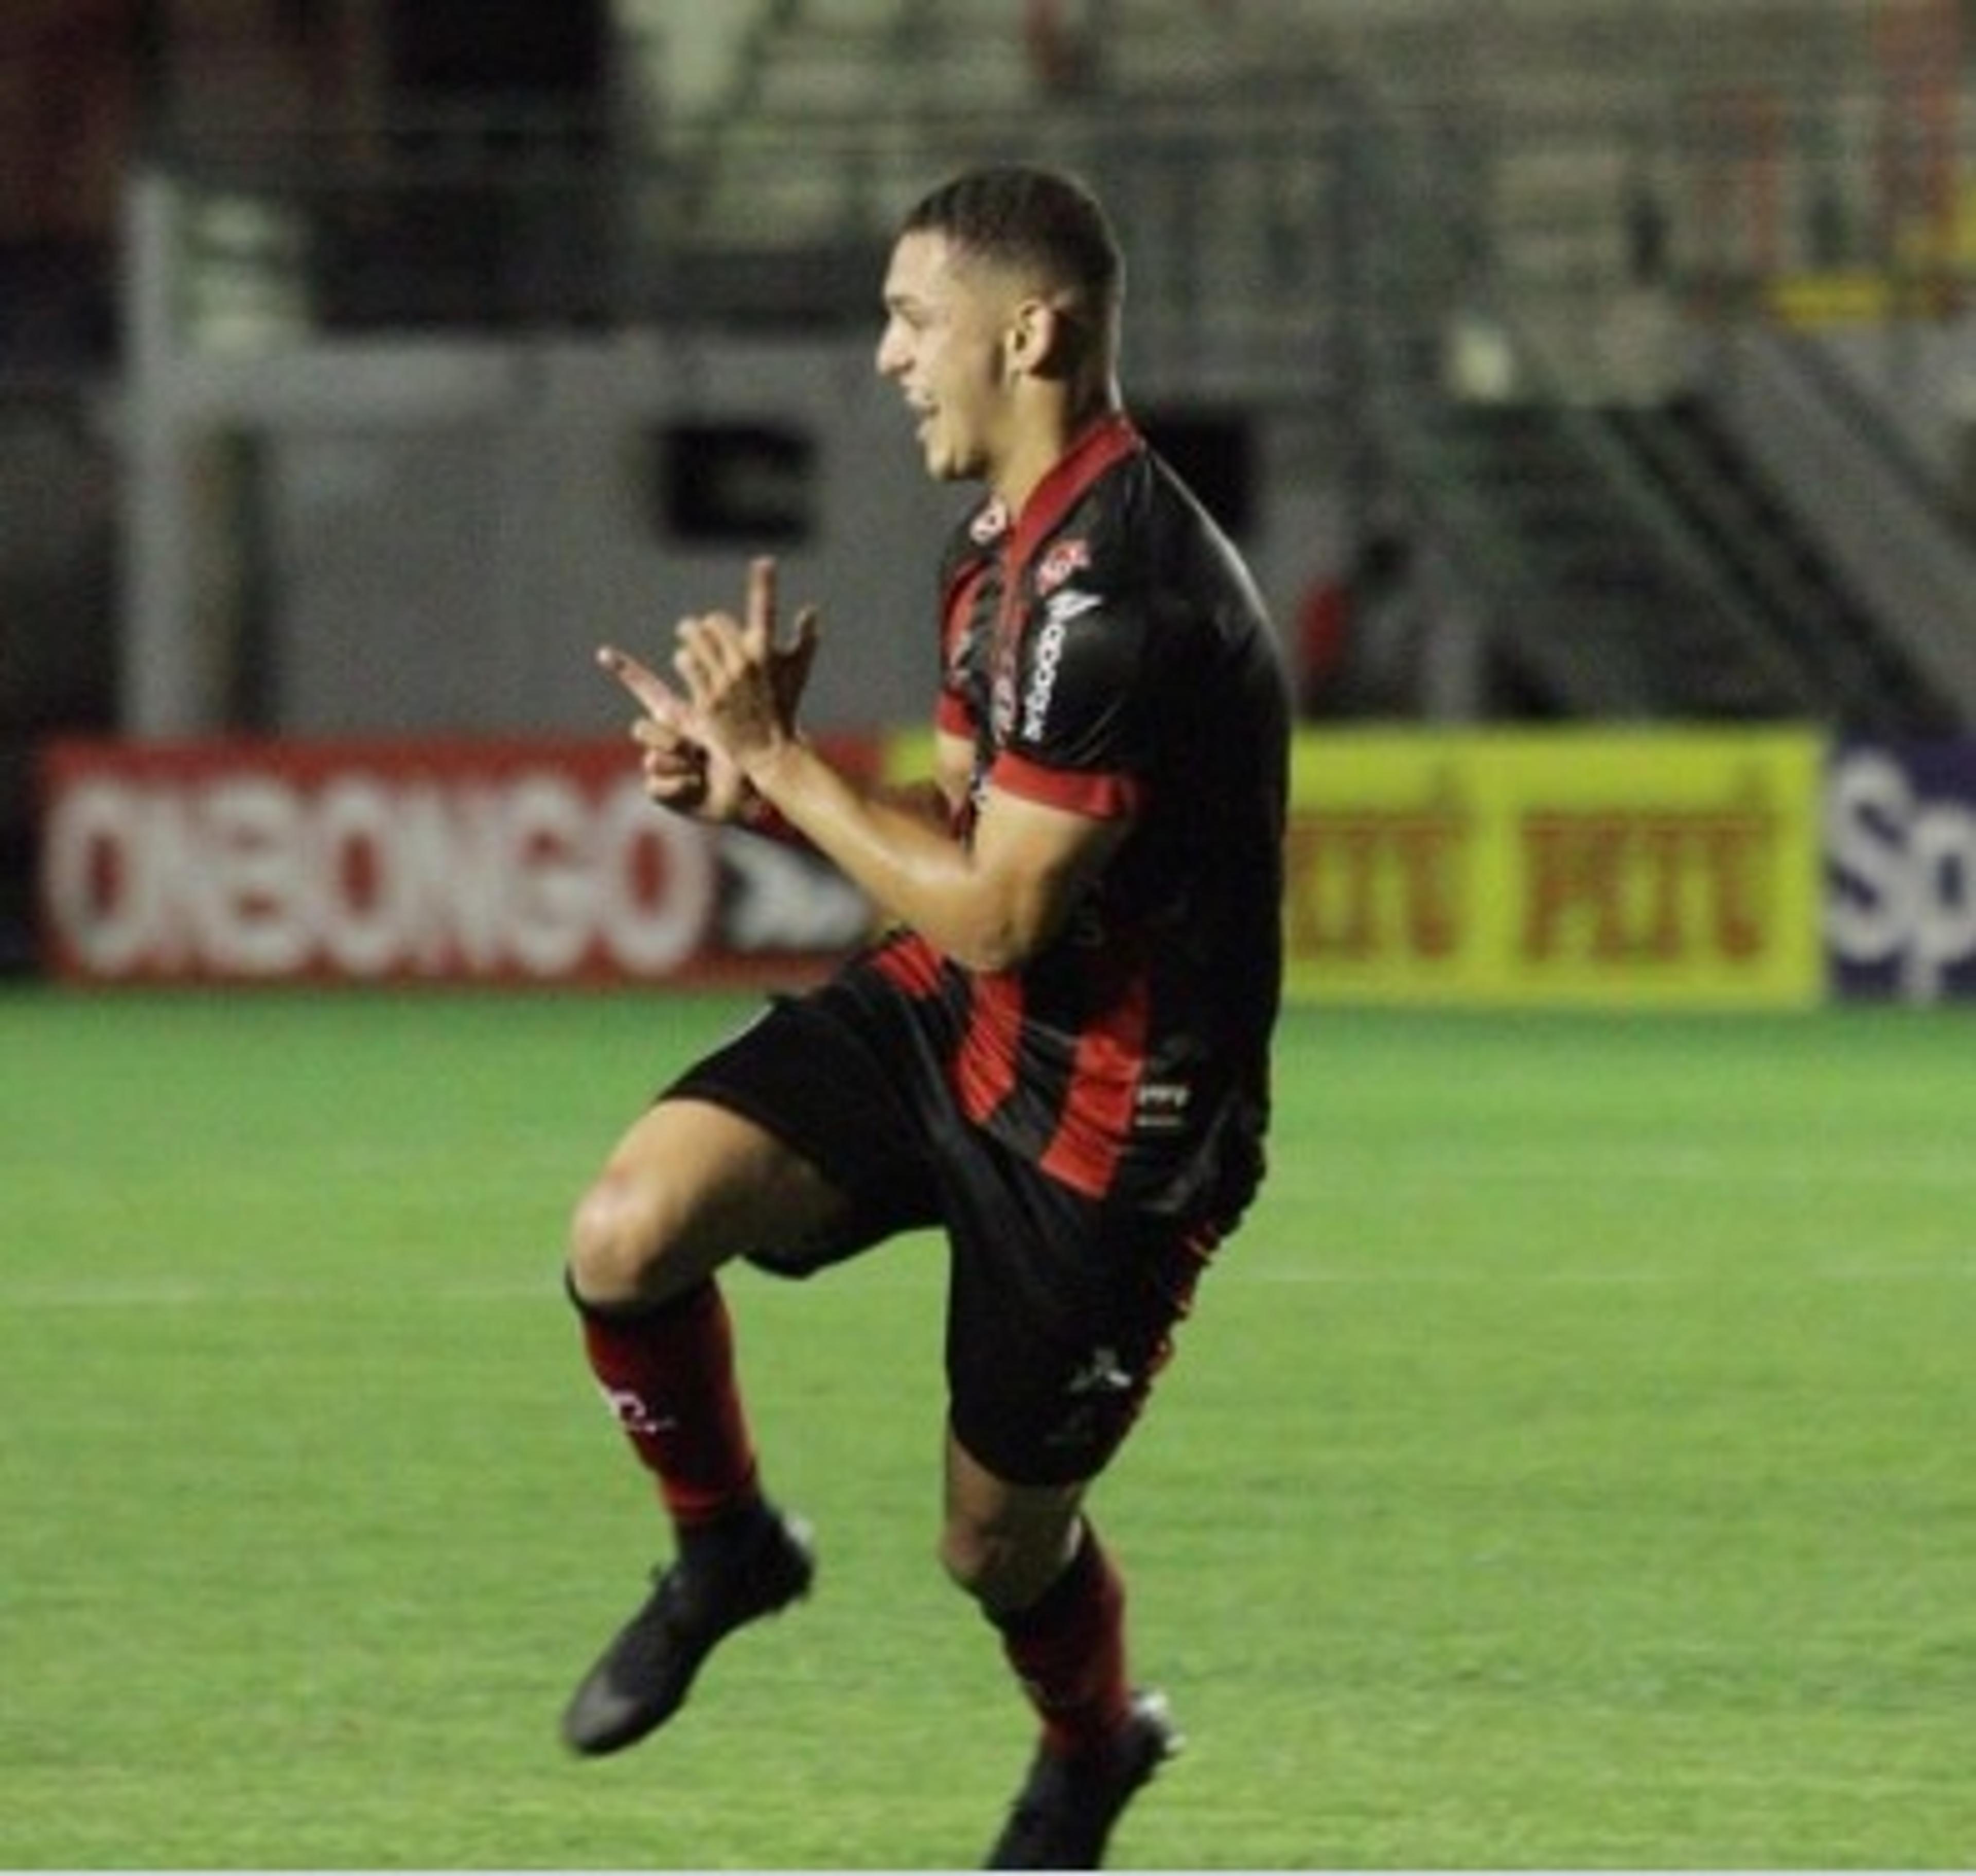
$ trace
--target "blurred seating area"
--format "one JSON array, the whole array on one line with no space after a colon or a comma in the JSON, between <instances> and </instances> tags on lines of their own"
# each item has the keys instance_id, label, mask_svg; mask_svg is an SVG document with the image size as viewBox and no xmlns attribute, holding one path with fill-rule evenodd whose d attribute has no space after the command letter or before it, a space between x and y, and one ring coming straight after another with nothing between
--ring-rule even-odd
<instances>
[{"instance_id":1,"label":"blurred seating area","mask_svg":"<svg viewBox=\"0 0 1976 1876\"><path fill-rule=\"evenodd\" d=\"M1848 317L1955 300L1976 244L1964 179L1961 0L12 0L0 26L0 352L7 359L101 351L115 331L111 295L122 189L134 163L167 167L210 211L187 216L204 270L240 286L254 270L307 276L314 313L333 324L789 312L776 253L821 255L881 236L901 198L929 173L983 150L1064 150L1197 202L1192 275L1174 258L1169 289L1201 298L1221 273L1214 191L1249 145L1336 160L1336 127L1360 140L1375 110L1403 118L1445 193L1425 201L1569 350L1589 298L1651 279L1723 303L1755 295L1793 317ZM1335 242L1321 195L1280 160L1274 233L1290 248ZM683 280L681 248L715 262Z\"/></svg>"},{"instance_id":2,"label":"blurred seating area","mask_svg":"<svg viewBox=\"0 0 1976 1876\"><path fill-rule=\"evenodd\" d=\"M41 734L114 723L124 417L133 377L376 335L864 330L878 255L897 210L933 178L971 160L1019 155L1080 167L1113 204L1135 261L1130 374L1158 395L1240 409L1321 408L1345 437L1365 532L1405 528L1439 585L1482 615L1499 652L1487 711L1533 717L1811 719L1875 733L1932 733L1976 723L1975 376L1955 363L1976 264L1967 80L1976 35L1958 0L7 0L0 34L0 842L23 842L28 750Z\"/></svg>"}]
</instances>

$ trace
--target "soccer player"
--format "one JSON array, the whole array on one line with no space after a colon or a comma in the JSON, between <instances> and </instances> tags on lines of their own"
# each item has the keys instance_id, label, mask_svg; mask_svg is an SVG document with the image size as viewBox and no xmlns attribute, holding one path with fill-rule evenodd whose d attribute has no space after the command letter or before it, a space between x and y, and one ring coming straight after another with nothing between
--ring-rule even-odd
<instances>
[{"instance_id":1,"label":"soccer player","mask_svg":"<svg viewBox=\"0 0 1976 1876\"><path fill-rule=\"evenodd\" d=\"M961 176L910 211L890 255L876 368L904 394L930 474L985 486L941 567L935 774L921 786L877 790L851 780L803 737L795 716L817 639L812 615L780 631L773 563L752 565L743 608L683 621L667 678L615 649L599 657L635 697L647 792L669 809L809 843L869 895L891 929L818 987L772 1001L752 1027L683 1074L629 1129L575 1212L568 1274L594 1374L657 1488L677 1535L677 1558L572 1697L563 1733L580 1752L614 1752L665 1722L721 1637L805 1594L814 1569L809 1531L766 1496L738 1386L720 1268L732 1258L800 1277L911 1229L940 1227L950 1245L943 1563L987 1617L1040 1721L1040 1742L989 1867L1097 1868L1117 1816L1178 1741L1163 1700L1128 1678L1121 1578L1086 1511L1087 1492L1138 1416L1204 1267L1254 1195L1262 1174L1270 1037L1278 1002L1287 687L1270 625L1236 552L1128 420L1116 380L1123 266L1107 217L1082 185L1055 171L1002 166Z\"/></svg>"}]
</instances>

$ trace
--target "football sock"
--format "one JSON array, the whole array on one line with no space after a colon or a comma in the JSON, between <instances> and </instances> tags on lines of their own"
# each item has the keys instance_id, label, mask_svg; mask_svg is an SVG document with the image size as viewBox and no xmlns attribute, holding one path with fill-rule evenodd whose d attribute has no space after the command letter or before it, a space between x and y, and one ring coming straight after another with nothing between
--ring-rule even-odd
<instances>
[{"instance_id":1,"label":"football sock","mask_svg":"<svg viewBox=\"0 0 1976 1876\"><path fill-rule=\"evenodd\" d=\"M570 1290L579 1313L588 1363L611 1409L641 1461L654 1476L664 1508L682 1533L730 1523L730 1515L759 1503L757 1463L736 1380L731 1324L721 1291L710 1278L676 1299L654 1308L615 1310L588 1304Z\"/></svg>"},{"instance_id":2,"label":"football sock","mask_svg":"<svg viewBox=\"0 0 1976 1876\"><path fill-rule=\"evenodd\" d=\"M1024 1610L990 1617L1001 1633L1004 1653L1042 1722L1044 1748L1059 1754L1071 1755L1100 1742L1128 1718L1131 1700L1125 1634L1125 1594L1122 1579L1087 1522L1079 1548L1065 1570L1039 1600Z\"/></svg>"}]
</instances>

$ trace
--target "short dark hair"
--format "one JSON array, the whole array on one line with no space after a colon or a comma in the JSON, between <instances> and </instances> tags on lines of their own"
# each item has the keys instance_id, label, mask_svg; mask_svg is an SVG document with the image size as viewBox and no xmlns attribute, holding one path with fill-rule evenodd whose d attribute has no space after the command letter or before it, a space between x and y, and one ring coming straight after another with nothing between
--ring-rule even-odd
<instances>
[{"instance_id":1,"label":"short dark hair","mask_svg":"<svg viewBox=\"0 0 1976 1876\"><path fill-rule=\"evenodd\" d=\"M899 232L934 232L995 265L1034 270L1042 284L1065 293L1103 329L1113 325L1123 300L1125 282L1124 258L1108 218L1094 194L1077 179L1063 172L1020 164L981 168L957 176L929 193L905 215Z\"/></svg>"}]
</instances>

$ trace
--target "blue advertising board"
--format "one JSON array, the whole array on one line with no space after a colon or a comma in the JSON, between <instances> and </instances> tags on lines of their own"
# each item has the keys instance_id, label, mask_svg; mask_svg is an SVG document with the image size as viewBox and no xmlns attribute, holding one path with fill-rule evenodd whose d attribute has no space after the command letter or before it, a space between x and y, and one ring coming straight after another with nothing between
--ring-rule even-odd
<instances>
[{"instance_id":1,"label":"blue advertising board","mask_svg":"<svg viewBox=\"0 0 1976 1876\"><path fill-rule=\"evenodd\" d=\"M1840 745L1833 753L1827 779L1826 929L1831 988L1836 996L1898 998L1925 1002L1976 994L1976 743Z\"/></svg>"}]
</instances>

